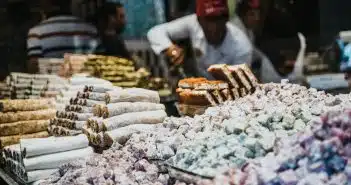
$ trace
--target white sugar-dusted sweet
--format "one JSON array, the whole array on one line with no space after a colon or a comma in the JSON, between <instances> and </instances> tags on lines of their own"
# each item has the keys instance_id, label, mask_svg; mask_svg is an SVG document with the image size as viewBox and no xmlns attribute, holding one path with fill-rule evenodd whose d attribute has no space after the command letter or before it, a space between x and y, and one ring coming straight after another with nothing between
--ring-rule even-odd
<instances>
[{"instance_id":1,"label":"white sugar-dusted sweet","mask_svg":"<svg viewBox=\"0 0 351 185\"><path fill-rule=\"evenodd\" d=\"M24 161L24 166L26 170L31 171L29 170L46 169L52 169L57 168L64 164L73 160L77 160L78 159L87 157L93 154L93 150L90 146L85 148L57 153L56 153L29 158L25 158Z\"/></svg>"},{"instance_id":2,"label":"white sugar-dusted sweet","mask_svg":"<svg viewBox=\"0 0 351 185\"><path fill-rule=\"evenodd\" d=\"M132 113L128 113L113 117L103 120L103 125L102 123L103 130L108 131L127 126L137 124L155 124L162 123L163 121L167 116L166 112L163 110L159 110L155 111L149 111Z\"/></svg>"},{"instance_id":3,"label":"white sugar-dusted sweet","mask_svg":"<svg viewBox=\"0 0 351 185\"><path fill-rule=\"evenodd\" d=\"M45 154L49 154L67 151L84 148L88 147L89 142L87 138L84 134L82 134L77 136L57 137L58 138L52 137L47 138L27 139L21 139L20 144L21 148L21 152L24 157L30 157L37 156Z\"/></svg>"}]
</instances>

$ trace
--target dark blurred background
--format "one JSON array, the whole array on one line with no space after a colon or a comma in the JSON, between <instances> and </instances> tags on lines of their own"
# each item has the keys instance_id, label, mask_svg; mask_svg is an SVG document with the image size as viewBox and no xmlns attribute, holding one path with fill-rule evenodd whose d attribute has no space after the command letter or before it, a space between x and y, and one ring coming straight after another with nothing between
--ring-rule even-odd
<instances>
[{"instance_id":1,"label":"dark blurred background","mask_svg":"<svg viewBox=\"0 0 351 185\"><path fill-rule=\"evenodd\" d=\"M328 0L265 0L261 2L262 7L261 14L261 22L256 34L257 46L267 53L281 49L288 49L297 50L299 46L298 39L296 35L298 31L303 33L307 37L308 47L308 51L319 51L331 44L339 31L351 29L351 21L347 19L351 16L351 12L349 8L351 4L351 0L336 0L332 1ZM24 63L26 56L25 50L26 44L26 35L29 28L39 22L41 18L39 4L39 0L2 0L0 3L0 22L1 26L0 33L0 53L1 59L0 76L6 75L8 71L25 71L25 67ZM164 0L165 6L166 20L170 20L194 12L194 0ZM80 6L73 7L74 11L86 20L90 20L94 17L95 11L94 9L102 3L102 0L76 0Z\"/></svg>"}]
</instances>

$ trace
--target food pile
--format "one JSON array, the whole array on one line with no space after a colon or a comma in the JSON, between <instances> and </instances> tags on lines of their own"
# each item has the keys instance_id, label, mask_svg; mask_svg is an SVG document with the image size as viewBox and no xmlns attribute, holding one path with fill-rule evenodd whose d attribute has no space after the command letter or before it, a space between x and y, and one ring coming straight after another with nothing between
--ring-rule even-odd
<instances>
[{"instance_id":1,"label":"food pile","mask_svg":"<svg viewBox=\"0 0 351 185\"><path fill-rule=\"evenodd\" d=\"M59 74L63 64L64 64L64 60L59 58L38 58L38 70L40 74Z\"/></svg>"},{"instance_id":2,"label":"food pile","mask_svg":"<svg viewBox=\"0 0 351 185\"><path fill-rule=\"evenodd\" d=\"M20 144L13 145L5 147L1 155L3 158L5 169L16 176L25 184L30 183L47 178L52 174L59 171L59 167L65 163L89 156L93 154L93 149L87 145L90 143L85 135L79 135L79 136L55 138L54 137L30 139L21 139Z\"/></svg>"},{"instance_id":3,"label":"food pile","mask_svg":"<svg viewBox=\"0 0 351 185\"><path fill-rule=\"evenodd\" d=\"M47 129L49 124L49 120L55 116L55 101L52 99L37 99L33 100L0 100L0 148L10 145L18 143L21 138L26 138L47 137L48 135Z\"/></svg>"},{"instance_id":4,"label":"food pile","mask_svg":"<svg viewBox=\"0 0 351 185\"><path fill-rule=\"evenodd\" d=\"M264 157L251 162L241 170L237 169L233 169L223 174L216 177L214 181L203 181L200 185L229 184L236 184L247 185L256 184L269 185L273 184L290 185L305 185L307 184L330 185L334 184L347 185L351 183L351 110L331 112L324 115L312 124L310 129L283 140L275 148L275 152Z\"/></svg>"},{"instance_id":5,"label":"food pile","mask_svg":"<svg viewBox=\"0 0 351 185\"><path fill-rule=\"evenodd\" d=\"M138 87L147 82L147 78L151 75L148 71L143 68L136 70L133 62L127 59L109 56L89 55L88 57L88 61L85 63L86 69L91 74L98 77L112 82L114 86L125 87Z\"/></svg>"},{"instance_id":6,"label":"food pile","mask_svg":"<svg viewBox=\"0 0 351 185\"><path fill-rule=\"evenodd\" d=\"M97 104L106 104L103 100L106 91L110 91L118 87L108 86L101 86L97 85L93 86L89 86L85 85L87 86L82 87L81 91L77 90L72 91L76 93L75 97L71 98L68 105L65 105L65 110L58 110L56 113L56 117L50 120L49 133L55 136L71 136L81 134L83 128L86 124L86 122L89 118L93 117L93 107ZM101 95L102 93L100 101L95 99L98 99L92 96L94 95L97 96L100 92Z\"/></svg>"},{"instance_id":7,"label":"food pile","mask_svg":"<svg viewBox=\"0 0 351 185\"><path fill-rule=\"evenodd\" d=\"M169 173L174 169L192 174L213 177L234 167L243 167L243 164L264 156L275 150L275 145L279 140L283 140L296 134L303 130L313 128L312 123L324 113L351 107L351 95L341 95L335 96L283 81L281 84L267 84L259 85L254 93L234 101L229 101L217 106L211 107L202 115L198 115L193 118L188 117L178 118L169 117L164 120L163 124L157 125L151 129L124 135L124 139L117 139L114 145L102 155L96 155L86 160L79 161L63 166L60 174L55 174L42 184L61 184L85 182L91 181L97 184L174 184L175 180L187 183L195 183L193 176L189 178ZM104 127L109 128L106 124Z\"/></svg>"},{"instance_id":8,"label":"food pile","mask_svg":"<svg viewBox=\"0 0 351 185\"><path fill-rule=\"evenodd\" d=\"M206 108L210 106L215 106L223 103L228 100L236 100L249 94L253 93L255 89L258 85L258 82L256 78L246 64L240 65L229 66L220 64L222 65L212 65L208 70L211 75L218 80L208 80L204 78L190 78L184 79L179 81L177 91L179 99L179 108L181 113L192 116L203 113Z\"/></svg>"},{"instance_id":9,"label":"food pile","mask_svg":"<svg viewBox=\"0 0 351 185\"><path fill-rule=\"evenodd\" d=\"M88 119L86 126L83 130L85 134L87 134L92 144L102 148L111 146L115 142L123 143L133 133L152 129L155 124L162 123L167 116L164 105L160 104L160 99L159 94L155 91L137 88L128 88L124 89L115 89L104 93L95 91L82 95L95 101L99 101L102 103L96 103L94 107L93 112L95 117Z\"/></svg>"},{"instance_id":10,"label":"food pile","mask_svg":"<svg viewBox=\"0 0 351 185\"><path fill-rule=\"evenodd\" d=\"M62 89L61 89L59 94L56 98L56 109L59 111L65 111L66 105L69 105L71 101L71 98L75 98L76 97L78 92L84 90L86 86L91 86L93 85L98 86L102 86L108 88L108 87L112 88L113 86L111 82L101 79L92 77L78 76L74 76L68 79L69 84L66 88Z\"/></svg>"},{"instance_id":11,"label":"food pile","mask_svg":"<svg viewBox=\"0 0 351 185\"><path fill-rule=\"evenodd\" d=\"M66 87L67 83L66 81L55 75L37 75L22 73L11 73L6 80L6 84L8 88L1 88L8 92L4 94L9 94L11 99L37 99L42 97L47 98L51 98L56 97L60 90L61 89Z\"/></svg>"}]
</instances>

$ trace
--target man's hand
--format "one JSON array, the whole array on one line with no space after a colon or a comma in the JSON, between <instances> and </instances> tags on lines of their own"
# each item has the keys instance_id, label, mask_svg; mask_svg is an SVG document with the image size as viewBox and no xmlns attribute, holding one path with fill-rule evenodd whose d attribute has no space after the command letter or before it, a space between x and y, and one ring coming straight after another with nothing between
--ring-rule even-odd
<instances>
[{"instance_id":1,"label":"man's hand","mask_svg":"<svg viewBox=\"0 0 351 185\"><path fill-rule=\"evenodd\" d=\"M177 66L183 63L184 61L185 53L184 55L184 50L178 46L177 45L173 45L166 50L166 55L170 58L173 65Z\"/></svg>"}]
</instances>

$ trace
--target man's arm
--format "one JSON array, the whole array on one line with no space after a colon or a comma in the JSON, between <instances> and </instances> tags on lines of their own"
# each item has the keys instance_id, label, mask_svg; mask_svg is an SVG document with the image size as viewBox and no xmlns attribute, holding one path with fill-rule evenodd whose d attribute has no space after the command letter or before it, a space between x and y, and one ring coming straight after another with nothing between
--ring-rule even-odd
<instances>
[{"instance_id":1,"label":"man's arm","mask_svg":"<svg viewBox=\"0 0 351 185\"><path fill-rule=\"evenodd\" d=\"M40 44L40 39L39 35L34 33L30 30L28 34L27 41L27 52L28 62L27 64L28 72L33 73L34 73L38 71L38 58L41 58L43 55L42 48Z\"/></svg>"},{"instance_id":2,"label":"man's arm","mask_svg":"<svg viewBox=\"0 0 351 185\"><path fill-rule=\"evenodd\" d=\"M190 15L183 17L170 22L159 25L156 26L149 30L147 34L147 36L152 48L156 54L160 54L161 53L173 45L172 40L182 39L190 37L191 34L190 31L191 26L193 26L196 20L196 15Z\"/></svg>"}]
</instances>

